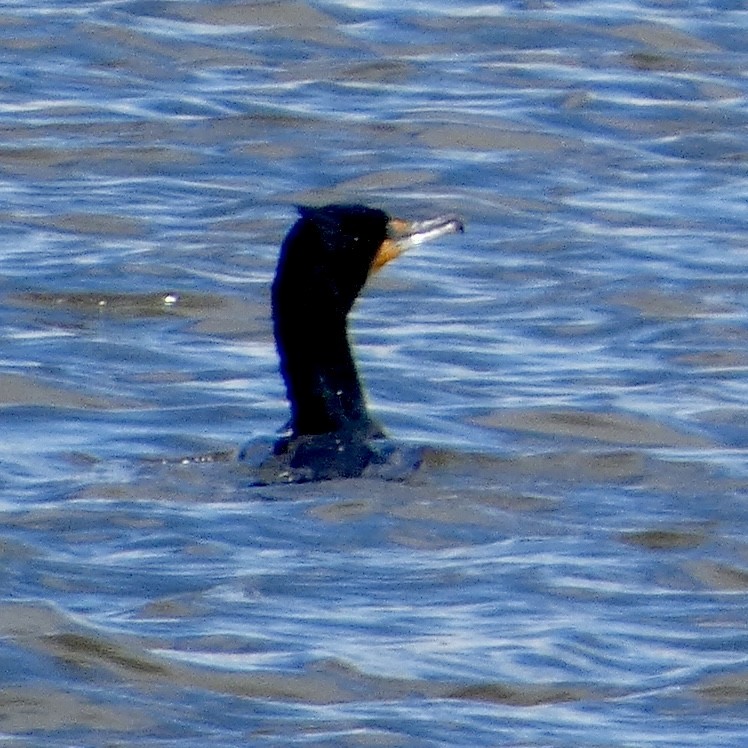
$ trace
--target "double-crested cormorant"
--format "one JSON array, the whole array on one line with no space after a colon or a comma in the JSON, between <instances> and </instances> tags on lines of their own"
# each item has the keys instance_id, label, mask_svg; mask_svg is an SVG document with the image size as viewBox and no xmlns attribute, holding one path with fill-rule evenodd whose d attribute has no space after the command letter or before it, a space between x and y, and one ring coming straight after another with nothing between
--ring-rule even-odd
<instances>
[{"instance_id":1,"label":"double-crested cormorant","mask_svg":"<svg viewBox=\"0 0 748 748\"><path fill-rule=\"evenodd\" d=\"M301 481L360 476L371 465L387 463L393 449L384 438L384 431L369 415L347 336L347 316L370 274L412 246L450 232L463 230L462 223L452 215L411 223L389 217L385 212L360 205L330 205L318 208L300 207L300 217L283 241L272 291L272 313L275 339L291 411L288 434L277 441L272 458L262 466L265 480Z\"/></svg>"}]
</instances>

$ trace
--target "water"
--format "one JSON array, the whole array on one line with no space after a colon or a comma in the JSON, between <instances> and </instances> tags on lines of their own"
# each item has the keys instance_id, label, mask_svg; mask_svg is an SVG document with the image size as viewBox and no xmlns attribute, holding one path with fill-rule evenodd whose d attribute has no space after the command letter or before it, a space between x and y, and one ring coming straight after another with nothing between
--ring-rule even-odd
<instances>
[{"instance_id":1,"label":"water","mask_svg":"<svg viewBox=\"0 0 748 748\"><path fill-rule=\"evenodd\" d=\"M0 338L1 661L0 734L11 745L711 746L743 746L748 738L748 427L746 58L748 14L739 2L522 3L422 2L53 2L4 3L0 123ZM427 447L424 467L404 483L363 480L253 489L247 470L235 462L179 464L179 459L271 440L287 416L268 320L269 288L280 239L294 219L293 204L359 200L407 218L454 211L466 219L467 233L418 248L377 275L358 304L353 327L373 410L396 441Z\"/></svg>"}]
</instances>

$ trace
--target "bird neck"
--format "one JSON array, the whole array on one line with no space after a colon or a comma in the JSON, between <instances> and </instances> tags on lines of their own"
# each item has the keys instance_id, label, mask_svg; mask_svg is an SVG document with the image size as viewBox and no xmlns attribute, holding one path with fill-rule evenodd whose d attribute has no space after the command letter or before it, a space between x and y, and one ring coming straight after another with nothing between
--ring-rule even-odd
<instances>
[{"instance_id":1,"label":"bird neck","mask_svg":"<svg viewBox=\"0 0 748 748\"><path fill-rule=\"evenodd\" d=\"M275 336L281 363L281 369L291 407L291 427L294 436L334 432L352 429L368 431L373 430L367 411L364 395L349 345L345 316L332 315L319 319L295 319L291 321L280 318L275 320Z\"/></svg>"}]
</instances>

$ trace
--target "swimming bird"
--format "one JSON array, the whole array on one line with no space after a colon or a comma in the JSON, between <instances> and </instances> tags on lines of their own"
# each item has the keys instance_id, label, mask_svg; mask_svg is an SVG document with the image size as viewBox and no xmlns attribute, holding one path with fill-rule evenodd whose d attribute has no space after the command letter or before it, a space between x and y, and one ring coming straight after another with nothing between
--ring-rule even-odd
<instances>
[{"instance_id":1,"label":"swimming bird","mask_svg":"<svg viewBox=\"0 0 748 748\"><path fill-rule=\"evenodd\" d=\"M451 232L463 232L462 222L454 216L443 216L413 223L389 217L384 211L360 205L332 205L298 208L300 216L283 241L272 289L272 314L274 335L291 414L287 433L276 442L271 460L263 465L264 477L292 482L359 476L371 465L387 462L393 449L385 442L383 429L370 415L349 343L347 317L369 276L410 247Z\"/></svg>"}]
</instances>

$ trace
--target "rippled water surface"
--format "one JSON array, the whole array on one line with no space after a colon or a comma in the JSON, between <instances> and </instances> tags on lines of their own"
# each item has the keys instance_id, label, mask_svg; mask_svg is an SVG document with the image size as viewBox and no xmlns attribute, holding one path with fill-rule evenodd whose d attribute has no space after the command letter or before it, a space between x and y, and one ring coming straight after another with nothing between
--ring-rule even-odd
<instances>
[{"instance_id":1,"label":"rippled water surface","mask_svg":"<svg viewBox=\"0 0 748 748\"><path fill-rule=\"evenodd\" d=\"M748 13L743 2L390 2L35 1L0 5L3 63L0 73L0 487L2 584L0 598L0 736L17 746L700 746L744 746L748 740L748 106ZM467 232L420 247L380 272L365 291L351 323L372 406L394 440L425 447L424 465L405 481L357 480L258 488L236 460L182 463L179 459L269 442L288 416L269 325L269 287L280 241L294 218L294 204L361 201L406 218L452 211L464 217Z\"/></svg>"}]
</instances>

